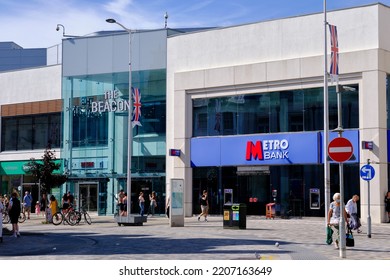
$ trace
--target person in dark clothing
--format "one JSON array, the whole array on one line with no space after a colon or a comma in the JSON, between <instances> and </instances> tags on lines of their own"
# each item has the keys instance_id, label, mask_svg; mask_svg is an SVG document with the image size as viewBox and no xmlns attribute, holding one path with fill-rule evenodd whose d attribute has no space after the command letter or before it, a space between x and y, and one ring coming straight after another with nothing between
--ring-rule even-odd
<instances>
[{"instance_id":1,"label":"person in dark clothing","mask_svg":"<svg viewBox=\"0 0 390 280\"><path fill-rule=\"evenodd\" d=\"M11 199L8 206L9 214L12 226L13 236L14 237L20 237L19 227L18 223L18 219L21 213L21 204L19 198L18 200L18 196L17 192L13 192L11 196Z\"/></svg>"},{"instance_id":2,"label":"person in dark clothing","mask_svg":"<svg viewBox=\"0 0 390 280\"><path fill-rule=\"evenodd\" d=\"M198 221L200 221L200 219L203 215L205 217L205 221L207 222L208 210L208 199L207 192L208 191L204 190L202 195L200 199L201 213L198 217Z\"/></svg>"},{"instance_id":3,"label":"person in dark clothing","mask_svg":"<svg viewBox=\"0 0 390 280\"><path fill-rule=\"evenodd\" d=\"M388 223L390 223L390 191L388 191L385 197L385 201L384 199L385 204L385 208L388 215Z\"/></svg>"}]
</instances>

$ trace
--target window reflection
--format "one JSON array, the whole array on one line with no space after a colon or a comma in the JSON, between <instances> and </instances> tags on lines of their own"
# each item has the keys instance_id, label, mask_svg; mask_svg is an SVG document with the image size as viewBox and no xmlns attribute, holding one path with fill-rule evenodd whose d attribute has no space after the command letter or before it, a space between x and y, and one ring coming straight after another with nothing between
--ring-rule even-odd
<instances>
[{"instance_id":1,"label":"window reflection","mask_svg":"<svg viewBox=\"0 0 390 280\"><path fill-rule=\"evenodd\" d=\"M294 90L275 92L246 95L239 95L227 97L194 99L193 102L193 136L209 136L226 135L287 132L314 131L323 130L323 88L314 88L312 89ZM357 91L344 93L342 95L343 118L342 122L343 128L359 128L358 115L352 112L358 112L358 90ZM329 127L332 129L337 127L337 96L335 87L329 87ZM353 86L358 89L358 85Z\"/></svg>"}]
</instances>

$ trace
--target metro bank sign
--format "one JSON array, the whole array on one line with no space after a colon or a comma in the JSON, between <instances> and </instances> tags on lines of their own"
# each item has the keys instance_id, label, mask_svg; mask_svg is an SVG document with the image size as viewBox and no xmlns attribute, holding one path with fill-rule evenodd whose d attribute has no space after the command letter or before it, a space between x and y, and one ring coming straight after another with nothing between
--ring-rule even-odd
<instances>
[{"instance_id":1,"label":"metro bank sign","mask_svg":"<svg viewBox=\"0 0 390 280\"><path fill-rule=\"evenodd\" d=\"M246 150L246 160L251 161L252 159L257 160L261 160L284 159L289 159L289 154L288 147L289 149L289 144L288 140L284 139L280 140L274 139L276 140L269 140L257 141L254 143L251 141L247 141Z\"/></svg>"},{"instance_id":2,"label":"metro bank sign","mask_svg":"<svg viewBox=\"0 0 390 280\"><path fill-rule=\"evenodd\" d=\"M303 133L277 134L270 134L234 136L213 137L191 138L191 163L193 167L198 166L233 166L256 165L279 165L302 164L316 164L320 163L321 151L321 138L319 132L307 132Z\"/></svg>"},{"instance_id":3,"label":"metro bank sign","mask_svg":"<svg viewBox=\"0 0 390 280\"><path fill-rule=\"evenodd\" d=\"M274 134L244 135L233 136L199 137L191 139L191 167L226 166L265 165L317 164L323 163L323 148L322 144L323 138L322 132L296 132L298 133ZM348 163L359 163L359 134L358 130L345 130L343 135L350 140L353 146L354 154ZM329 140L338 136L336 132L331 132ZM337 163L332 161L329 163Z\"/></svg>"}]
</instances>

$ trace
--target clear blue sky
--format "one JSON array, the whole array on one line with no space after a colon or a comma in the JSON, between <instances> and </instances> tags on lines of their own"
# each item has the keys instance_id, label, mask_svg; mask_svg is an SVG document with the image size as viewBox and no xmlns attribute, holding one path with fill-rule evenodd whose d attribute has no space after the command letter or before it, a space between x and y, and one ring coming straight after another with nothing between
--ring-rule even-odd
<instances>
[{"instance_id":1,"label":"clear blue sky","mask_svg":"<svg viewBox=\"0 0 390 280\"><path fill-rule=\"evenodd\" d=\"M64 24L66 34L75 35L86 35L96 31L121 29L115 25L106 23L105 18L114 18L130 29L164 28L164 13L168 12L168 27L174 28L183 27L194 27L229 26L299 15L323 12L323 0L0 0L0 41L13 41L25 48L34 48L49 47L61 42L62 36L62 30L56 31L57 24ZM331 10L364 5L379 2L374 0L327 0L327 9ZM381 0L380 2L390 6L390 0Z\"/></svg>"}]
</instances>

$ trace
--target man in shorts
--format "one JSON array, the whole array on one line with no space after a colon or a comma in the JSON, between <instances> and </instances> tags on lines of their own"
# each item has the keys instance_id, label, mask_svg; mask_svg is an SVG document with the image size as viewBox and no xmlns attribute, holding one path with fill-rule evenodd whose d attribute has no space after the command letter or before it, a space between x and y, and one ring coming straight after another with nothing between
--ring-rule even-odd
<instances>
[{"instance_id":1,"label":"man in shorts","mask_svg":"<svg viewBox=\"0 0 390 280\"><path fill-rule=\"evenodd\" d=\"M27 211L27 219L30 219L31 207L32 201L32 197L30 193L28 192L30 191L26 191L25 194L24 198L23 196L23 202L24 210L25 214Z\"/></svg>"}]
</instances>

